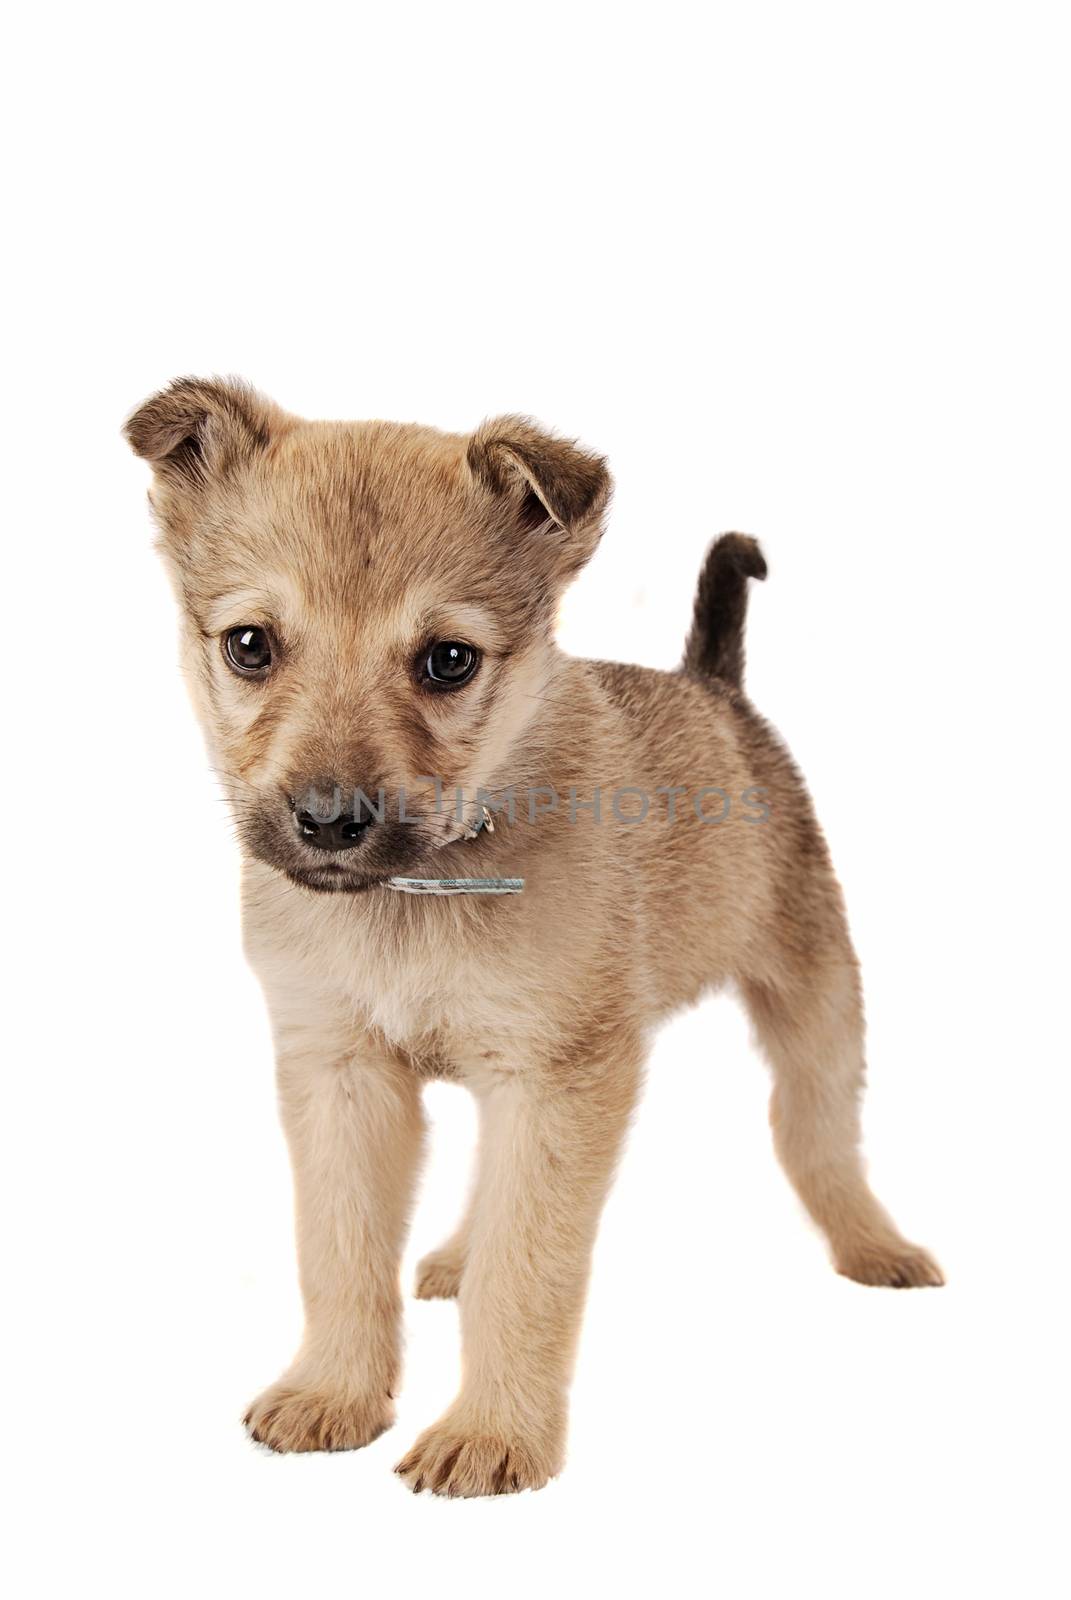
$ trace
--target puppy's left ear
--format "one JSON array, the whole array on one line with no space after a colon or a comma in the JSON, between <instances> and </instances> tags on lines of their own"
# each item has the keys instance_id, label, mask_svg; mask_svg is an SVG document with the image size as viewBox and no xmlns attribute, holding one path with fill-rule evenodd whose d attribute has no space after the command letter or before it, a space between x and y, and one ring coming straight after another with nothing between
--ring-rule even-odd
<instances>
[{"instance_id":1,"label":"puppy's left ear","mask_svg":"<svg viewBox=\"0 0 1071 1600\"><path fill-rule=\"evenodd\" d=\"M604 458L542 431L529 418L506 416L485 422L471 435L466 458L474 478L502 502L502 508L519 531L548 536L557 553L564 577L573 575L591 557L599 541L612 483Z\"/></svg>"}]
</instances>

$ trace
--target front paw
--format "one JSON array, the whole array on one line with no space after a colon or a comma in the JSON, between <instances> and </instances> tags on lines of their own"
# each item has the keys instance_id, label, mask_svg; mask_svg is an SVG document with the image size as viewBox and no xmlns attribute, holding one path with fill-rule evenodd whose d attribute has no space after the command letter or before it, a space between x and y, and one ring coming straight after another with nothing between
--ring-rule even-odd
<instances>
[{"instance_id":1,"label":"front paw","mask_svg":"<svg viewBox=\"0 0 1071 1600\"><path fill-rule=\"evenodd\" d=\"M359 1448L373 1441L391 1425L394 1419L394 1406L389 1395L350 1394L333 1390L326 1382L321 1385L290 1380L284 1377L261 1394L253 1403L244 1417L245 1426L255 1440L278 1452L346 1451Z\"/></svg>"},{"instance_id":2,"label":"front paw","mask_svg":"<svg viewBox=\"0 0 1071 1600\"><path fill-rule=\"evenodd\" d=\"M423 1433L395 1470L416 1494L425 1489L444 1496L467 1497L489 1496L542 1488L561 1468L561 1443L532 1440L515 1427L488 1419L467 1418L461 1413L447 1414Z\"/></svg>"}]
</instances>

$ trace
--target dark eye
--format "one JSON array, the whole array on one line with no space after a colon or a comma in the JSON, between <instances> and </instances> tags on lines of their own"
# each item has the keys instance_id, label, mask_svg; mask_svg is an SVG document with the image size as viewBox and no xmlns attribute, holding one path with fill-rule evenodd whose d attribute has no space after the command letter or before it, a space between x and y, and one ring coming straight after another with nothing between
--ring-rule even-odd
<instances>
[{"instance_id":1,"label":"dark eye","mask_svg":"<svg viewBox=\"0 0 1071 1600\"><path fill-rule=\"evenodd\" d=\"M454 641L440 641L431 648L424 661L423 674L424 681L438 688L449 688L458 687L472 677L479 663L479 653L469 645Z\"/></svg>"},{"instance_id":2,"label":"dark eye","mask_svg":"<svg viewBox=\"0 0 1071 1600\"><path fill-rule=\"evenodd\" d=\"M228 631L223 637L224 654L229 664L242 675L261 675L270 665L272 658L271 642L266 630L253 626L242 626Z\"/></svg>"}]
</instances>

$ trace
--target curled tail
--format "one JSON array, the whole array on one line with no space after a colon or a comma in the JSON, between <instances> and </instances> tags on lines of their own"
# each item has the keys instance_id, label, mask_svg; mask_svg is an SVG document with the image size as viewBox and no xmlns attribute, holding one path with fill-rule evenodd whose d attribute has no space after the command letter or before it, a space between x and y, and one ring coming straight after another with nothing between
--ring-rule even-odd
<instances>
[{"instance_id":1,"label":"curled tail","mask_svg":"<svg viewBox=\"0 0 1071 1600\"><path fill-rule=\"evenodd\" d=\"M742 687L744 664L744 628L747 606L748 578L766 578L767 567L757 540L739 533L725 533L710 548L699 579L692 624L686 644L683 665L685 671L703 678L716 677L736 688Z\"/></svg>"}]
</instances>

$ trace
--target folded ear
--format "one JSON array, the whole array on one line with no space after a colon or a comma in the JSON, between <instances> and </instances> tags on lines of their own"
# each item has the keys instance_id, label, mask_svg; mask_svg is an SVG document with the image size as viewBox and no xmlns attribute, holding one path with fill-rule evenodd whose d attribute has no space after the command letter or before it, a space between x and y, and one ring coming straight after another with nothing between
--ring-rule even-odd
<instances>
[{"instance_id":1,"label":"folded ear","mask_svg":"<svg viewBox=\"0 0 1071 1600\"><path fill-rule=\"evenodd\" d=\"M150 461L157 475L195 485L226 471L239 460L267 447L273 434L285 424L285 413L241 380L181 378L143 404L129 417L122 431L136 454Z\"/></svg>"},{"instance_id":2,"label":"folded ear","mask_svg":"<svg viewBox=\"0 0 1071 1600\"><path fill-rule=\"evenodd\" d=\"M557 540L567 571L577 571L592 555L602 533L602 519L613 485L604 459L541 430L528 418L507 416L486 421L472 434L467 451L468 466L478 482L501 499L516 526L526 531L563 532L570 538Z\"/></svg>"}]
</instances>

